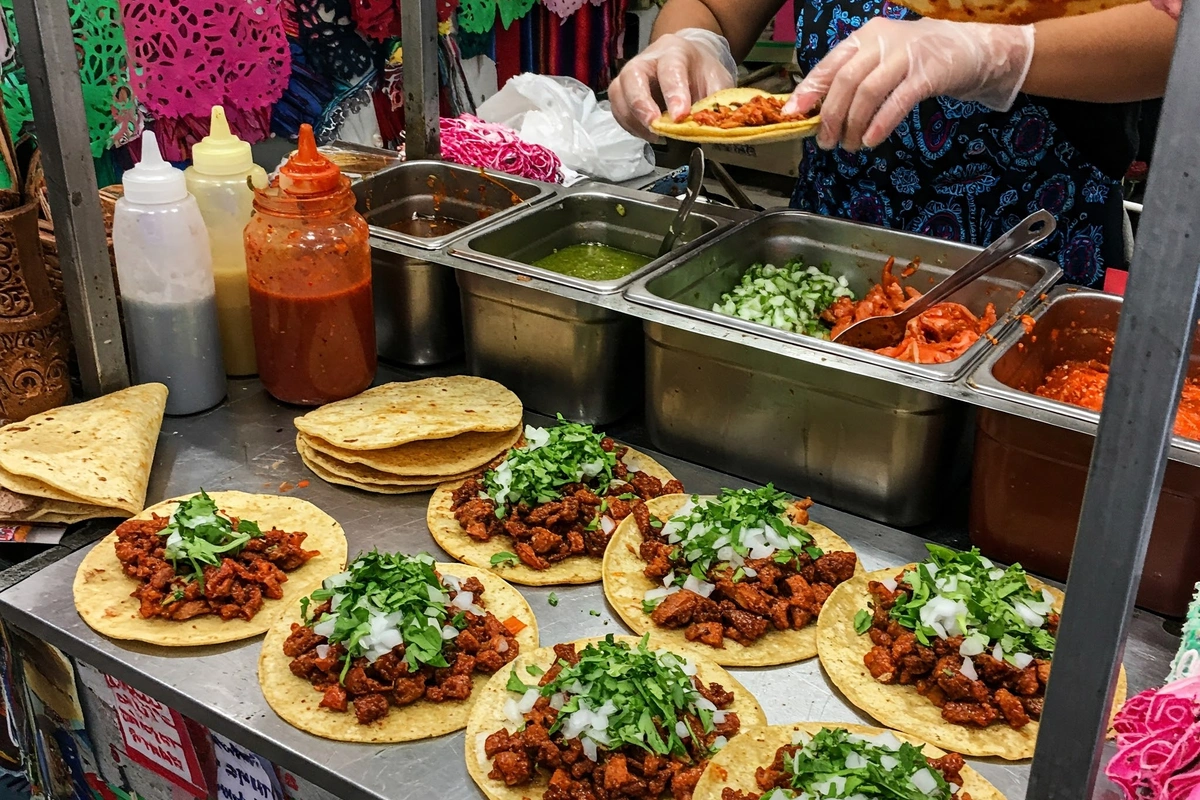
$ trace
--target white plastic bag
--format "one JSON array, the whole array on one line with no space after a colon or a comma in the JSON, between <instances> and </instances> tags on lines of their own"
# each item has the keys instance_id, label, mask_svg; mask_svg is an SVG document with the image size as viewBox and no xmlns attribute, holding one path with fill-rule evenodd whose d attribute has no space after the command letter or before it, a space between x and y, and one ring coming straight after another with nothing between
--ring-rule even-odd
<instances>
[{"instance_id":1,"label":"white plastic bag","mask_svg":"<svg viewBox=\"0 0 1200 800\"><path fill-rule=\"evenodd\" d=\"M572 78L545 76L528 73L512 77L502 89L478 107L477 115L487 122L503 124L517 131L524 140L551 148L566 167L593 177L614 182L625 181L651 172L654 166L653 153L647 143L623 130L613 117L608 102L598 102L593 92L584 84Z\"/></svg>"}]
</instances>

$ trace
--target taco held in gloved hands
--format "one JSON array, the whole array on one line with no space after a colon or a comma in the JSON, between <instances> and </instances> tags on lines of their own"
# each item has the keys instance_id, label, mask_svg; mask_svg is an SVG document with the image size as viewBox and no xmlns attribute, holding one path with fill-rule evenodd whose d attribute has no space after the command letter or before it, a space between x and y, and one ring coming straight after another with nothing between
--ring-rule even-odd
<instances>
[{"instance_id":1,"label":"taco held in gloved hands","mask_svg":"<svg viewBox=\"0 0 1200 800\"><path fill-rule=\"evenodd\" d=\"M564 644L524 654L491 679L471 714L466 730L466 762L471 776L490 800L590 797L689 798L710 757L744 731L766 723L765 716L751 694L728 673L705 659L680 656L632 637L609 637Z\"/></svg>"},{"instance_id":2,"label":"taco held in gloved hands","mask_svg":"<svg viewBox=\"0 0 1200 800\"><path fill-rule=\"evenodd\" d=\"M458 564L438 564L429 554L408 555L373 552L360 554L345 572L326 578L321 588L301 600L266 635L259 663L259 680L268 703L284 720L303 730L329 739L357 742L398 742L437 736L462 728L488 677L538 643L537 627L530 607L514 588L487 571Z\"/></svg>"},{"instance_id":3,"label":"taco held in gloved hands","mask_svg":"<svg viewBox=\"0 0 1200 800\"><path fill-rule=\"evenodd\" d=\"M676 121L668 114L664 114L650 126L653 132L664 137L696 143L729 144L764 144L816 135L821 123L820 116L784 115L782 110L790 95L775 95L754 88L731 88L718 91L694 104L689 115L680 121Z\"/></svg>"},{"instance_id":4,"label":"taco held in gloved hands","mask_svg":"<svg viewBox=\"0 0 1200 800\"><path fill-rule=\"evenodd\" d=\"M860 575L838 587L827 600L818 621L818 647L821 663L833 682L853 704L885 724L958 753L1018 760L1033 757L1046 685L1049 677L1063 595L1026 574L1019 564L1000 569L975 549L963 553L928 543L930 558L918 564ZM1119 677L1114 706L1119 708L1126 695L1124 669Z\"/></svg>"},{"instance_id":5,"label":"taco held in gloved hands","mask_svg":"<svg viewBox=\"0 0 1200 800\"><path fill-rule=\"evenodd\" d=\"M763 666L799 661L816 655L816 619L823 603L836 586L862 571L850 546L829 529L808 520L809 500L797 500L769 486L758 489L725 490L717 497L671 495L647 502L649 514L632 514L617 528L604 559L604 593L626 623L638 633L652 631L657 640L683 651L694 652L727 666Z\"/></svg>"},{"instance_id":6,"label":"taco held in gloved hands","mask_svg":"<svg viewBox=\"0 0 1200 800\"><path fill-rule=\"evenodd\" d=\"M510 451L502 462L462 482L445 483L434 492L427 511L427 523L435 541L455 558L478 567L502 570L503 577L515 583L533 585L589 583L601 580L601 558L618 523L649 499L683 491L682 485L655 460L617 443L586 425L565 422L560 416L558 425L547 429L526 427L524 444Z\"/></svg>"}]
</instances>

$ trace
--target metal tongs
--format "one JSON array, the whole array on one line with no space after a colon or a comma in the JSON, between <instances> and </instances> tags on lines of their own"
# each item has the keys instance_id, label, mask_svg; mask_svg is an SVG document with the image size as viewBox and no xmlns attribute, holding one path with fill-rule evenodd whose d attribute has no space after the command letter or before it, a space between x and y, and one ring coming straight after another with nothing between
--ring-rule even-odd
<instances>
[{"instance_id":1,"label":"metal tongs","mask_svg":"<svg viewBox=\"0 0 1200 800\"><path fill-rule=\"evenodd\" d=\"M909 321L1006 261L1021 254L1050 236L1056 228L1054 217L1046 210L1039 210L1002 235L989 246L902 311L893 315L867 318L851 325L834 338L833 342L871 350L878 350L896 345L903 339L906 325Z\"/></svg>"},{"instance_id":2,"label":"metal tongs","mask_svg":"<svg viewBox=\"0 0 1200 800\"><path fill-rule=\"evenodd\" d=\"M692 152L689 161L687 187L686 194L676 215L673 219L659 249L657 257L661 258L673 249L678 238L682 232L696 200L702 188L705 171L705 158L701 148L695 147Z\"/></svg>"}]
</instances>

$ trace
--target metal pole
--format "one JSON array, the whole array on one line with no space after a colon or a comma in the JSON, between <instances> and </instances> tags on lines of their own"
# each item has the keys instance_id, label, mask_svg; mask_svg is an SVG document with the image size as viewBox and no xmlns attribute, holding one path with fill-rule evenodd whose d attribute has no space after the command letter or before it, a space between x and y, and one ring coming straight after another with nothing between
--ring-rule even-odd
<instances>
[{"instance_id":1,"label":"metal pole","mask_svg":"<svg viewBox=\"0 0 1200 800\"><path fill-rule=\"evenodd\" d=\"M436 0L405 0L401 5L403 38L403 73L405 89L405 155L408 160L440 157L440 135L439 130L440 110Z\"/></svg>"},{"instance_id":2,"label":"metal pole","mask_svg":"<svg viewBox=\"0 0 1200 800\"><path fill-rule=\"evenodd\" d=\"M85 394L95 396L126 387L129 382L114 285L89 138L76 50L66 1L14 0L14 13L18 29L20 54L26 71L38 141L42 157L63 278L68 314Z\"/></svg>"},{"instance_id":3,"label":"metal pole","mask_svg":"<svg viewBox=\"0 0 1200 800\"><path fill-rule=\"evenodd\" d=\"M1200 51L1200 12L1192 6L1180 22L1128 289L1122 309L1112 359L1112 370L1096 438L1067 587L1067 594L1027 797L1031 800L1079 800L1093 795L1118 668L1164 473L1173 422L1197 323L1197 296L1200 289L1200 238L1192 228L1200 206L1200 154L1195 147L1195 120L1200 117L1200 67L1192 54Z\"/></svg>"}]
</instances>

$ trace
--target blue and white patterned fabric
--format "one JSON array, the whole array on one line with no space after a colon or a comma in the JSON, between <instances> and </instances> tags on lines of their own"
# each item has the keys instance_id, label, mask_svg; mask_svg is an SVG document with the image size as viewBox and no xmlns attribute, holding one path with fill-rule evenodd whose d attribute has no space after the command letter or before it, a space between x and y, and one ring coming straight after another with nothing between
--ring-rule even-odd
<instances>
[{"instance_id":1,"label":"blue and white patterned fabric","mask_svg":"<svg viewBox=\"0 0 1200 800\"><path fill-rule=\"evenodd\" d=\"M853 153L843 150L823 151L809 138L791 206L825 215L848 218L951 240L985 245L1036 209L1044 208L1057 216L1058 228L1034 253L1059 262L1069 283L1101 287L1106 267L1123 267L1122 196L1119 181L1090 164L1058 128L1044 100L1021 94L1010 112L994 112L981 104L940 97L921 102L880 147ZM887 0L800 0L797 39L799 62L806 73L833 47L874 16L914 20L918 15Z\"/></svg>"}]
</instances>

